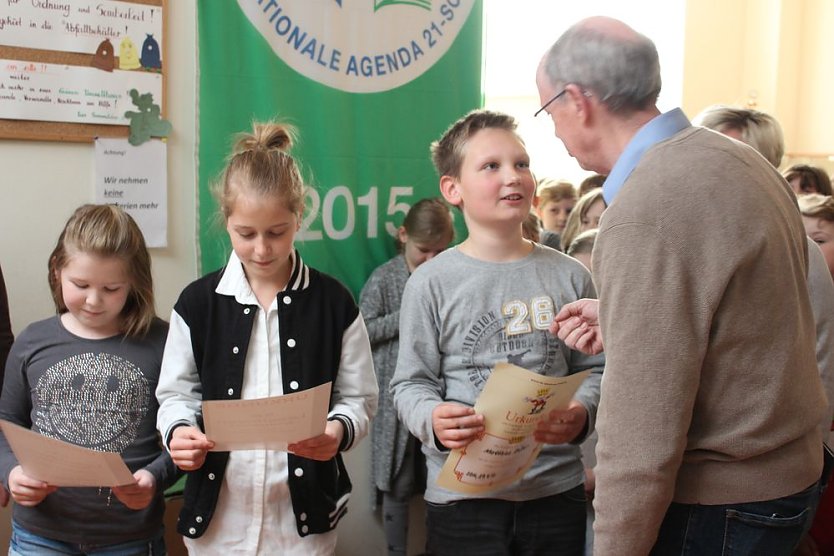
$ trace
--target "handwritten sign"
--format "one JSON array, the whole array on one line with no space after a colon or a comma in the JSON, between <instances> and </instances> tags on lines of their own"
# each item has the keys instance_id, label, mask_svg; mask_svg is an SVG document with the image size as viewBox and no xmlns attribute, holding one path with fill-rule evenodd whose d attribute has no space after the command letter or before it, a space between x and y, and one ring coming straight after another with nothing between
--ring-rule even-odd
<instances>
[{"instance_id":1,"label":"handwritten sign","mask_svg":"<svg viewBox=\"0 0 834 556\"><path fill-rule=\"evenodd\" d=\"M99 44L105 39L109 39L116 48L127 37L136 45L141 45L148 35L152 35L159 45L159 51L162 52L162 8L157 6L110 0L3 0L3 9L0 13L0 45L70 52L95 53Z\"/></svg>"},{"instance_id":2,"label":"handwritten sign","mask_svg":"<svg viewBox=\"0 0 834 556\"><path fill-rule=\"evenodd\" d=\"M148 141L138 146L131 146L126 139L98 138L95 143L96 189L96 203L116 204L132 216L143 233L147 247L167 247L167 148L164 142L157 140Z\"/></svg>"},{"instance_id":3,"label":"handwritten sign","mask_svg":"<svg viewBox=\"0 0 834 556\"><path fill-rule=\"evenodd\" d=\"M94 68L0 59L0 118L15 119L117 125L130 125L123 113L134 108L128 91L135 88L141 93L151 92L154 99L162 99L162 75L157 73L125 71L106 72Z\"/></svg>"}]
</instances>

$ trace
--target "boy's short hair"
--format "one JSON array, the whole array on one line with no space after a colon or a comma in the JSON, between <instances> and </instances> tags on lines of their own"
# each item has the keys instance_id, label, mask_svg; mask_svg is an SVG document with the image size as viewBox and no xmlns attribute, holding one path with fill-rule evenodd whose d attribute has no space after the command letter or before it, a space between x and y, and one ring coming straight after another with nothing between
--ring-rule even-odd
<instances>
[{"instance_id":1,"label":"boy's short hair","mask_svg":"<svg viewBox=\"0 0 834 556\"><path fill-rule=\"evenodd\" d=\"M541 207L550 202L557 202L568 199L575 201L578 199L576 190L570 182L563 180L541 179L538 184L538 206Z\"/></svg>"},{"instance_id":2,"label":"boy's short hair","mask_svg":"<svg viewBox=\"0 0 834 556\"><path fill-rule=\"evenodd\" d=\"M479 131L485 129L503 129L515 133L519 140L523 142L516 132L517 122L513 117L507 114L481 109L470 112L451 125L438 140L431 143L430 150L433 163L439 175L444 176L459 177L465 148L469 140Z\"/></svg>"}]
</instances>

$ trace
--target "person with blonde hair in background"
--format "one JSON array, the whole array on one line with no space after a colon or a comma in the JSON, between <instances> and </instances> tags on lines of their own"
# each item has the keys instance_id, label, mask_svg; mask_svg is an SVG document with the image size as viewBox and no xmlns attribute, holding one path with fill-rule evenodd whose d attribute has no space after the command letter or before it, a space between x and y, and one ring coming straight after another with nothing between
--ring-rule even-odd
<instances>
[{"instance_id":1,"label":"person with blonde hair in background","mask_svg":"<svg viewBox=\"0 0 834 556\"><path fill-rule=\"evenodd\" d=\"M717 131L742 142L752 147L768 160L775 168L779 168L784 154L784 144L783 133L780 125L774 117L764 112L751 109L739 108L723 105L714 105L707 108L693 119L693 124L702 126Z\"/></svg>"},{"instance_id":2,"label":"person with blonde hair in background","mask_svg":"<svg viewBox=\"0 0 834 556\"><path fill-rule=\"evenodd\" d=\"M580 198L569 217L561 238L561 249L566 252L572 241L580 234L586 231L598 228L601 217L607 206L601 188L595 188Z\"/></svg>"},{"instance_id":3,"label":"person with blonde hair in background","mask_svg":"<svg viewBox=\"0 0 834 556\"><path fill-rule=\"evenodd\" d=\"M577 201L576 190L570 182L558 180L543 179L538 181L537 194L533 202L534 209L541 222L540 240L535 240L545 245L561 251L561 236L571 213Z\"/></svg>"},{"instance_id":4,"label":"person with blonde hair in background","mask_svg":"<svg viewBox=\"0 0 834 556\"><path fill-rule=\"evenodd\" d=\"M829 243L814 236L809 228L809 218L803 213L807 236L809 262L808 275L808 288L816 325L816 350L818 366L829 403L829 409L822 422L824 440L828 439L834 407L834 285L829 270L834 268L834 242ZM718 131L750 146L760 153L775 167L782 158L784 151L784 137L778 121L767 113L750 109L714 105L701 112L694 120L704 127ZM799 207L811 207L820 199L827 198L817 194L799 195ZM825 208L819 212L825 215Z\"/></svg>"}]
</instances>

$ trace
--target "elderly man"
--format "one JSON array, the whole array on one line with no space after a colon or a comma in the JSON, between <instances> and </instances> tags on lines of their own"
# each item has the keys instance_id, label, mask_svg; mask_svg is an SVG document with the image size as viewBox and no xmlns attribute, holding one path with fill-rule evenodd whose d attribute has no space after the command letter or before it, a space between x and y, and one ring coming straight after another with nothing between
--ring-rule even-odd
<instances>
[{"instance_id":1,"label":"elderly man","mask_svg":"<svg viewBox=\"0 0 834 556\"><path fill-rule=\"evenodd\" d=\"M818 498L823 456L819 426L827 406L815 362L814 323L806 286L807 244L794 197L776 170L751 149L705 129L693 127L679 109L661 115L655 104L661 85L657 52L651 41L619 21L597 17L574 24L544 55L536 76L543 109L553 120L557 135L583 167L609 176L603 187L608 208L602 220L593 258L599 297L599 320L593 302L585 301L561 310L554 328L570 346L598 352L604 339L607 363L598 420L595 552L599 554L789 554L810 522Z\"/></svg>"}]
</instances>

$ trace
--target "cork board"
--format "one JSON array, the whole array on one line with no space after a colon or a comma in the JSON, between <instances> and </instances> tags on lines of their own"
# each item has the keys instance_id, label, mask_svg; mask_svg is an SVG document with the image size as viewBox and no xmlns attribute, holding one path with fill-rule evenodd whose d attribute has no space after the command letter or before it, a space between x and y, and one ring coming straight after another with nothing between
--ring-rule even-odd
<instances>
[{"instance_id":1,"label":"cork board","mask_svg":"<svg viewBox=\"0 0 834 556\"><path fill-rule=\"evenodd\" d=\"M97 137L127 137L129 130L128 125L115 125L21 119L10 119L0 118L0 139L13 139L82 142L91 142ZM0 59L17 61L24 63L69 65L68 66L92 67L95 54L87 53L19 47L0 44ZM162 14L161 60L162 98L154 98L154 103L161 105L163 118L165 114L165 87L168 59L166 51L167 45L167 25L166 10L167 0L114 0L114 3L125 4L124 13L128 13L132 5L147 5L160 7ZM72 5L71 0L52 0L53 5Z\"/></svg>"}]
</instances>

